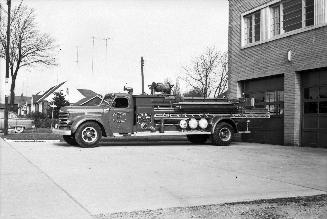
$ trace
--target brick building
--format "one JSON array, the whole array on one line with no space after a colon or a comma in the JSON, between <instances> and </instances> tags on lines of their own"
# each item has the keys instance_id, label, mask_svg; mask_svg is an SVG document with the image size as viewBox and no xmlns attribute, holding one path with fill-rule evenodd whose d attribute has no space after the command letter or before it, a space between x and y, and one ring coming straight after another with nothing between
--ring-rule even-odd
<instances>
[{"instance_id":1,"label":"brick building","mask_svg":"<svg viewBox=\"0 0 327 219\"><path fill-rule=\"evenodd\" d=\"M254 130L253 134L243 136L246 141L302 146L312 146L327 147L327 0L229 0L229 40L228 44L230 81L229 80L230 98L237 98L243 96L250 98L254 98L255 106L268 108L272 115L272 119L252 123Z\"/></svg>"}]
</instances>

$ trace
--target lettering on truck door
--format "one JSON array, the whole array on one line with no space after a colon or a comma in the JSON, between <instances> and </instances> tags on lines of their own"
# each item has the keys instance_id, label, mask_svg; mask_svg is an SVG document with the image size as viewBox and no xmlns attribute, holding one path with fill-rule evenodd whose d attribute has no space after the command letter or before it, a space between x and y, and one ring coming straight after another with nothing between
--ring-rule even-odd
<instances>
[{"instance_id":1,"label":"lettering on truck door","mask_svg":"<svg viewBox=\"0 0 327 219\"><path fill-rule=\"evenodd\" d=\"M123 96L119 97L116 97L113 102L112 104L112 108L110 109L109 118L110 127L113 133L131 133L133 129L133 107L132 98L128 96Z\"/></svg>"}]
</instances>

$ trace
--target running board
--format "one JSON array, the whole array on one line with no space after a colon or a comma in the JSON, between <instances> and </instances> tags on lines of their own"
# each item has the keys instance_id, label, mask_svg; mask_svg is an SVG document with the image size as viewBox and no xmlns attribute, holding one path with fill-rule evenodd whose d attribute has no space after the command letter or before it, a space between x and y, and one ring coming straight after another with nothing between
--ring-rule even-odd
<instances>
[{"instance_id":1,"label":"running board","mask_svg":"<svg viewBox=\"0 0 327 219\"><path fill-rule=\"evenodd\" d=\"M200 134L211 135L211 132L195 131L183 131L185 132L177 131L165 131L164 133L156 132L138 132L130 134L122 134L114 133L113 136L116 137L136 136L173 136L171 135L176 136L193 135L193 134L200 135Z\"/></svg>"}]
</instances>

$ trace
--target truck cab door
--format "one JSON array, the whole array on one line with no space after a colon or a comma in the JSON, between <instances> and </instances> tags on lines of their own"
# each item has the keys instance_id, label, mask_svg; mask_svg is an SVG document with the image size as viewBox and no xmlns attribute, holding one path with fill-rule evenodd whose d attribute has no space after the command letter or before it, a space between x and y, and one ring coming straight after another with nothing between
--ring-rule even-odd
<instances>
[{"instance_id":1,"label":"truck cab door","mask_svg":"<svg viewBox=\"0 0 327 219\"><path fill-rule=\"evenodd\" d=\"M110 109L109 115L109 119L110 129L111 129L113 133L130 133L133 131L134 111L133 104L133 100L131 96L126 95L126 96L116 96L112 103L112 107Z\"/></svg>"}]
</instances>

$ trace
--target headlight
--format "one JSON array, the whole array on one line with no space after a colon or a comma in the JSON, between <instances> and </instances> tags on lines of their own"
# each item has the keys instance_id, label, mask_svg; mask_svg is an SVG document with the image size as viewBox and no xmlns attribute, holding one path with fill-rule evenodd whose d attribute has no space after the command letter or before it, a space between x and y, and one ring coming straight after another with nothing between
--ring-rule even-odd
<instances>
[{"instance_id":1,"label":"headlight","mask_svg":"<svg viewBox=\"0 0 327 219\"><path fill-rule=\"evenodd\" d=\"M203 129L207 128L208 124L208 122L205 118L201 118L199 122L200 129L201 128Z\"/></svg>"},{"instance_id":2,"label":"headlight","mask_svg":"<svg viewBox=\"0 0 327 219\"><path fill-rule=\"evenodd\" d=\"M187 124L186 120L181 120L179 124L182 129L186 129L187 128Z\"/></svg>"},{"instance_id":3,"label":"headlight","mask_svg":"<svg viewBox=\"0 0 327 219\"><path fill-rule=\"evenodd\" d=\"M193 129L197 128L198 124L197 120L193 118L189 120L189 126L192 130Z\"/></svg>"}]
</instances>

